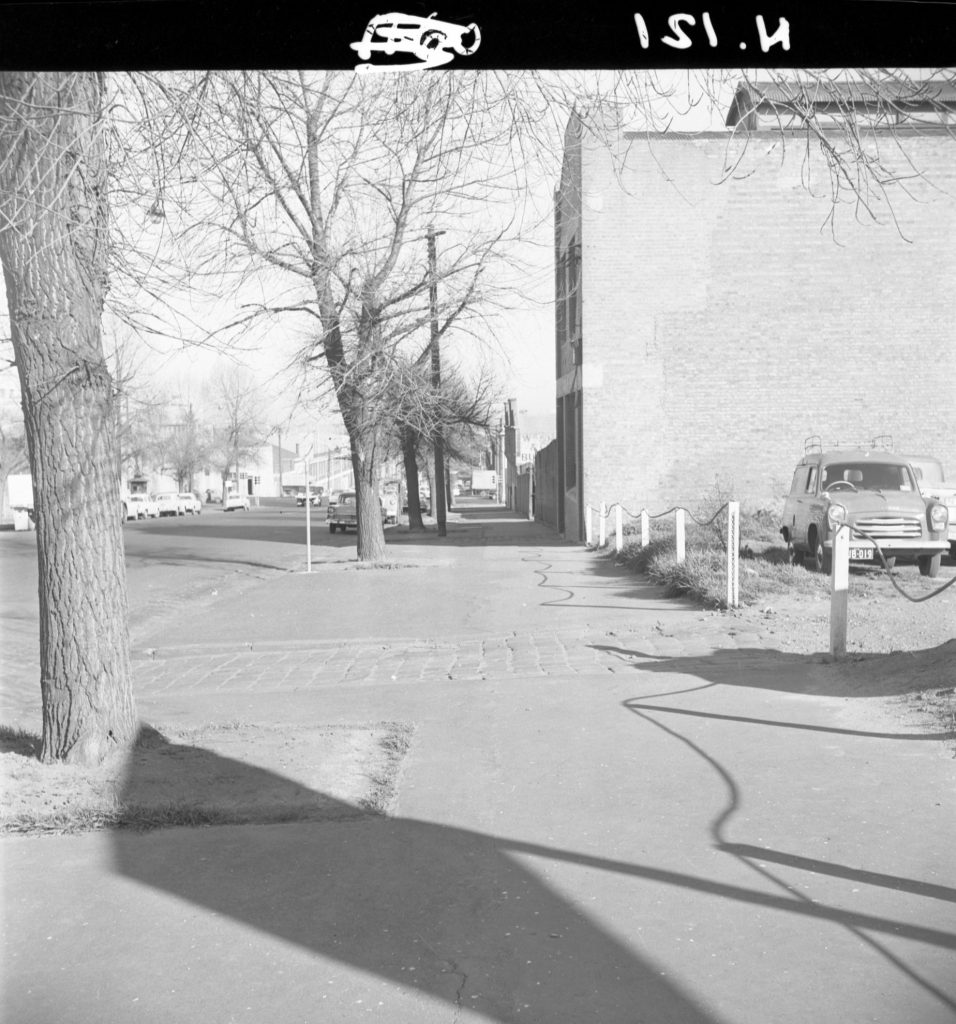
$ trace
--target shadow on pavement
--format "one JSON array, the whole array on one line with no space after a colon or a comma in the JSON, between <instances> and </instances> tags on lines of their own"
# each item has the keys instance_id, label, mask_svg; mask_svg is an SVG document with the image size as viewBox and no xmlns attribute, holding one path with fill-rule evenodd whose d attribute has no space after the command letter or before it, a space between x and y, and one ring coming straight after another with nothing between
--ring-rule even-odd
<instances>
[{"instance_id":1,"label":"shadow on pavement","mask_svg":"<svg viewBox=\"0 0 956 1024\"><path fill-rule=\"evenodd\" d=\"M323 794L316 794L336 820L262 828L169 829L145 834L116 831L112 840L115 870L121 875L400 986L407 993L421 992L504 1023L528 1019L714 1023L714 1018L642 956L618 940L525 866L524 860L566 864L677 887L787 913L954 949L956 936L944 930L837 907L671 869L611 859L418 820L367 816L354 820L357 807ZM218 773L231 787L280 789L296 784L271 772L205 751L217 761ZM141 791L135 760L130 768L122 799L135 803ZM950 897L919 884L919 895ZM633 921L635 939L641 933L640 917Z\"/></svg>"},{"instance_id":2,"label":"shadow on pavement","mask_svg":"<svg viewBox=\"0 0 956 1024\"><path fill-rule=\"evenodd\" d=\"M590 645L595 649L613 656L641 672L695 676L710 685L717 684L820 696L865 697L902 695L937 686L952 686L951 666L956 655L956 639L936 647L917 651L868 655L825 662L820 654L797 654L759 648L716 649L711 654L667 657L633 648L602 644ZM653 696L669 696L667 692ZM936 738L948 738L943 733Z\"/></svg>"},{"instance_id":3,"label":"shadow on pavement","mask_svg":"<svg viewBox=\"0 0 956 1024\"><path fill-rule=\"evenodd\" d=\"M271 827L174 828L146 833L114 831L112 841L115 870L123 876L385 980L411 993L420 992L501 1022L593 1019L611 1022L640 1019L687 1024L714 1024L714 1020L679 988L523 866L516 854L574 860L588 867L607 867L604 861L424 821L368 815L348 803L317 792L316 797L332 820ZM264 788L273 793L296 784L278 774L208 752L227 790ZM121 798L134 804L145 795L133 758Z\"/></svg>"}]
</instances>

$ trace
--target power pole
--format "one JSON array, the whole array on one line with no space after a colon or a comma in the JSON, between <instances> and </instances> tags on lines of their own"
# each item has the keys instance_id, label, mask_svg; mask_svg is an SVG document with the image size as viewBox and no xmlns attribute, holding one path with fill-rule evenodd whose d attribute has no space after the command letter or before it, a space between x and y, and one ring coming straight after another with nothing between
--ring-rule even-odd
<instances>
[{"instance_id":1,"label":"power pole","mask_svg":"<svg viewBox=\"0 0 956 1024\"><path fill-rule=\"evenodd\" d=\"M445 232L435 232L433 225L429 225L427 235L429 270L429 288L431 335L430 345L431 351L431 381L433 389L438 392L441 381L441 367L438 318L436 236ZM435 506L438 534L441 538L447 535L446 514L443 431L440 421L437 425L434 443L434 476L433 499Z\"/></svg>"}]
</instances>

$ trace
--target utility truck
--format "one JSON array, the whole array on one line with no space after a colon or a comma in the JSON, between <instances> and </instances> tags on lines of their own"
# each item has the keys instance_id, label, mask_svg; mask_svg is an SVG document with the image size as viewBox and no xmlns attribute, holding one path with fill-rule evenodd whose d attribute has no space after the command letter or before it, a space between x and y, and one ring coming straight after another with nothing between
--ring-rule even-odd
<instances>
[{"instance_id":1,"label":"utility truck","mask_svg":"<svg viewBox=\"0 0 956 1024\"><path fill-rule=\"evenodd\" d=\"M486 495L489 497L497 497L498 476L496 472L492 470L483 470L473 469L471 480L471 493Z\"/></svg>"}]
</instances>

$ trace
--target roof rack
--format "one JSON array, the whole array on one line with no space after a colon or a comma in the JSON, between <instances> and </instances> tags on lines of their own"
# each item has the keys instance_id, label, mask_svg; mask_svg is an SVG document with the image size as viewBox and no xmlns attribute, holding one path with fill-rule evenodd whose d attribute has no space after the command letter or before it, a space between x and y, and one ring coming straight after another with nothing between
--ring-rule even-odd
<instances>
[{"instance_id":1,"label":"roof rack","mask_svg":"<svg viewBox=\"0 0 956 1024\"><path fill-rule=\"evenodd\" d=\"M893 449L893 439L891 434L881 434L867 440L849 442L845 441L829 441L824 445L820 435L811 435L805 439L805 454L817 453L827 450L854 449L875 449L889 451Z\"/></svg>"}]
</instances>

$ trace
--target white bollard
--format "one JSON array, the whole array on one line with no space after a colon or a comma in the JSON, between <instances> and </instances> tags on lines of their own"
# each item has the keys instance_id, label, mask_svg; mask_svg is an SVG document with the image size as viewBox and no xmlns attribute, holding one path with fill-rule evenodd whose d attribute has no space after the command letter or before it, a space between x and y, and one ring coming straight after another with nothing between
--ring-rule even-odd
<instances>
[{"instance_id":1,"label":"white bollard","mask_svg":"<svg viewBox=\"0 0 956 1024\"><path fill-rule=\"evenodd\" d=\"M599 531L599 542L598 546L603 549L606 544L606 534L607 512L606 503L602 501L600 508Z\"/></svg>"},{"instance_id":2,"label":"white bollard","mask_svg":"<svg viewBox=\"0 0 956 1024\"><path fill-rule=\"evenodd\" d=\"M830 633L830 653L835 656L845 655L846 651L849 569L849 547L850 529L844 524L837 529L832 541Z\"/></svg>"},{"instance_id":3,"label":"white bollard","mask_svg":"<svg viewBox=\"0 0 956 1024\"><path fill-rule=\"evenodd\" d=\"M590 547L592 544L593 533L592 522L592 509L590 505L586 506L585 519L585 540L586 546Z\"/></svg>"},{"instance_id":4,"label":"white bollard","mask_svg":"<svg viewBox=\"0 0 956 1024\"><path fill-rule=\"evenodd\" d=\"M623 550L623 526L622 507L619 503L616 507L616 552L619 553Z\"/></svg>"},{"instance_id":5,"label":"white bollard","mask_svg":"<svg viewBox=\"0 0 956 1024\"><path fill-rule=\"evenodd\" d=\"M646 509L642 509L641 514L641 543L642 547L647 547L649 543L649 514Z\"/></svg>"},{"instance_id":6,"label":"white bollard","mask_svg":"<svg viewBox=\"0 0 956 1024\"><path fill-rule=\"evenodd\" d=\"M676 559L679 564L685 560L685 510L682 508L678 508L675 513L676 549Z\"/></svg>"},{"instance_id":7,"label":"white bollard","mask_svg":"<svg viewBox=\"0 0 956 1024\"><path fill-rule=\"evenodd\" d=\"M727 555L727 608L735 608L739 606L739 515L740 503L731 500L728 504Z\"/></svg>"}]
</instances>

